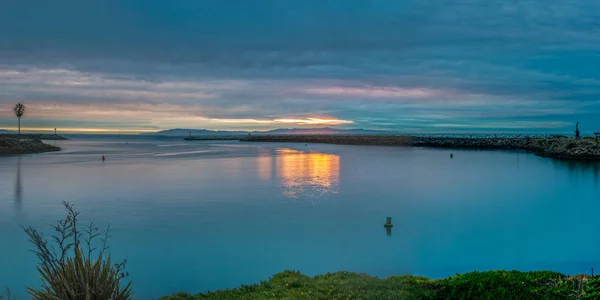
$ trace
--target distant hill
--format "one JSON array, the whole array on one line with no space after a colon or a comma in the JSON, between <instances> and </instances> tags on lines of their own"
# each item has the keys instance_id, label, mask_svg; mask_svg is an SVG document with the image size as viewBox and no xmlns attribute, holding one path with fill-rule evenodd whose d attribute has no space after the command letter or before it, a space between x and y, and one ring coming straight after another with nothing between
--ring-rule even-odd
<instances>
[{"instance_id":1,"label":"distant hill","mask_svg":"<svg viewBox=\"0 0 600 300\"><path fill-rule=\"evenodd\" d=\"M266 131L254 131L250 132L246 131L227 131L198 129L184 129L180 128L148 133L140 133L140 135L181 137L194 136L247 136L249 133L253 135L287 135L310 134L391 134L396 133L391 131L370 130L362 129L338 129L326 127L324 128L290 128L292 129L285 128Z\"/></svg>"},{"instance_id":2,"label":"distant hill","mask_svg":"<svg viewBox=\"0 0 600 300\"><path fill-rule=\"evenodd\" d=\"M277 134L296 135L301 134L389 134L394 132L388 131L373 130L359 129L338 129L326 127L324 128L302 128L282 129L278 129L267 131L255 131L251 134L268 134L272 135Z\"/></svg>"},{"instance_id":3,"label":"distant hill","mask_svg":"<svg viewBox=\"0 0 600 300\"><path fill-rule=\"evenodd\" d=\"M184 129L178 128L176 129L172 129L155 132L145 133L140 133L140 135L161 136L184 137L186 137L190 135L195 136L221 136L244 135L248 135L248 132L244 131L218 131L202 129Z\"/></svg>"},{"instance_id":4,"label":"distant hill","mask_svg":"<svg viewBox=\"0 0 600 300\"><path fill-rule=\"evenodd\" d=\"M0 134L16 134L16 132L6 130L0 129Z\"/></svg>"}]
</instances>

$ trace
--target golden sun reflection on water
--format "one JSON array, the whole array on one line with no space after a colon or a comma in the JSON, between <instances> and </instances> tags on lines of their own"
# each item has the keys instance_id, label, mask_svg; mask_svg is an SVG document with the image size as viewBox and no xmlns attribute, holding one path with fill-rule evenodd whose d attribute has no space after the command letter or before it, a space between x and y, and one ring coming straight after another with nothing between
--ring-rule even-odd
<instances>
[{"instance_id":1,"label":"golden sun reflection on water","mask_svg":"<svg viewBox=\"0 0 600 300\"><path fill-rule=\"evenodd\" d=\"M261 180L270 180L274 171L285 196L294 199L305 199L317 202L328 195L338 193L340 166L340 157L336 155L314 152L305 152L286 148L281 149L277 149L275 157L271 156L262 156L258 158L258 175Z\"/></svg>"},{"instance_id":2,"label":"golden sun reflection on water","mask_svg":"<svg viewBox=\"0 0 600 300\"><path fill-rule=\"evenodd\" d=\"M257 170L259 179L264 180L270 180L272 176L273 170L273 164L274 158L271 152L265 149L261 148L259 150L259 155L257 158L258 167Z\"/></svg>"}]
</instances>

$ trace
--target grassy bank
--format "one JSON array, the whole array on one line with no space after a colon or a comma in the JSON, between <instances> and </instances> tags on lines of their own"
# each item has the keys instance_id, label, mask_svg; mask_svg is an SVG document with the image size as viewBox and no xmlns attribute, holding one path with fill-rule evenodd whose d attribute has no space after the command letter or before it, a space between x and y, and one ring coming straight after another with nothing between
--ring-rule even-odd
<instances>
[{"instance_id":1,"label":"grassy bank","mask_svg":"<svg viewBox=\"0 0 600 300\"><path fill-rule=\"evenodd\" d=\"M521 272L517 271L501 271L473 272L437 280L415 276L393 276L382 279L364 274L341 272L309 277L293 270L276 274L268 280L252 285L246 285L230 290L223 290L194 295L183 293L163 297L159 300L229 299L600 299L598 288L600 281L595 278L587 278L583 276L569 277L559 273L547 271Z\"/></svg>"}]
</instances>

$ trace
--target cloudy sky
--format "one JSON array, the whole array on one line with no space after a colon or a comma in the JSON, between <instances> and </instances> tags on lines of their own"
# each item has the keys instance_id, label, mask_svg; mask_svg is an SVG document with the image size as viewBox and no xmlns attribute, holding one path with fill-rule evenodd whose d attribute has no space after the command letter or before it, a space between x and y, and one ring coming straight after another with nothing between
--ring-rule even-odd
<instances>
[{"instance_id":1,"label":"cloudy sky","mask_svg":"<svg viewBox=\"0 0 600 300\"><path fill-rule=\"evenodd\" d=\"M38 131L56 127L63 131L151 131L178 127L218 129L266 129L286 127L313 127L318 124L348 128L364 128L422 132L485 131L514 132L563 132L572 130L578 120L583 132L600 131L600 0L288 0L190 0L170 1L146 0L60 1L6 0L0 2L0 128L13 129L17 126L11 107L17 102L24 102L28 109L21 125L27 130Z\"/></svg>"}]
</instances>

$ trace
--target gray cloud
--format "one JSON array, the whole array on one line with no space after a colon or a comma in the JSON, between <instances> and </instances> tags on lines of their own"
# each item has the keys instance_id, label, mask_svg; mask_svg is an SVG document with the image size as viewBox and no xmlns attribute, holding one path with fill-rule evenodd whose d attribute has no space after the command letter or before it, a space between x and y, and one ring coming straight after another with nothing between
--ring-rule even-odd
<instances>
[{"instance_id":1,"label":"gray cloud","mask_svg":"<svg viewBox=\"0 0 600 300\"><path fill-rule=\"evenodd\" d=\"M128 110L130 117L137 110L158 114L180 114L205 118L239 118L266 119L320 115L355 121L354 126L391 129L414 128L440 130L439 124L452 128L490 129L490 123L501 129L517 129L497 122L519 122L536 130L566 130L565 125L580 120L592 128L600 128L600 119L592 112L600 110L600 70L596 67L600 61L600 3L593 0L504 1L496 0L343 1L339 0L271 1L222 0L218 1L57 1L5 1L0 7L0 105L5 106L22 99L50 115L49 107L60 104L97 109L110 105ZM173 121L156 124L131 119L131 125L158 128L178 123ZM431 90L426 97L397 91ZM110 126L109 116L89 126ZM13 126L7 121L0 121L0 126ZM0 110L3 120L10 112Z\"/></svg>"}]
</instances>

